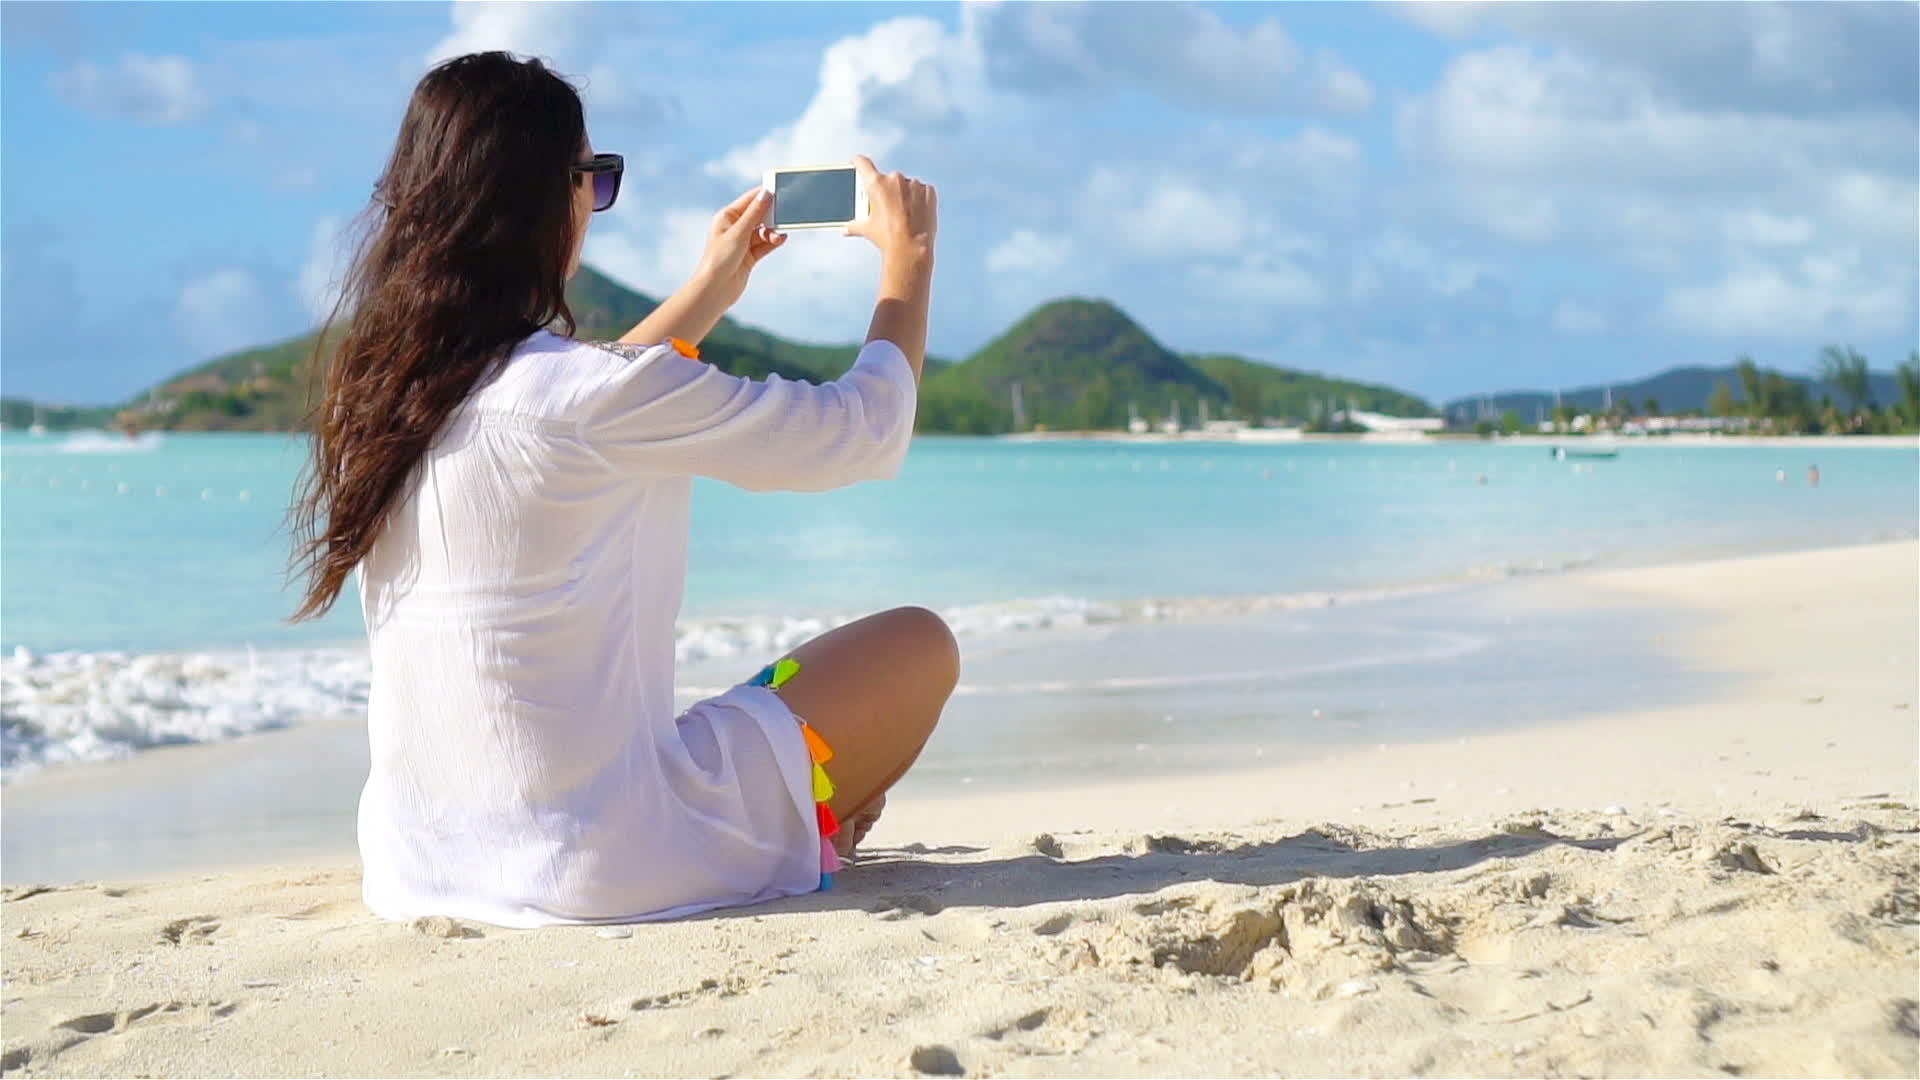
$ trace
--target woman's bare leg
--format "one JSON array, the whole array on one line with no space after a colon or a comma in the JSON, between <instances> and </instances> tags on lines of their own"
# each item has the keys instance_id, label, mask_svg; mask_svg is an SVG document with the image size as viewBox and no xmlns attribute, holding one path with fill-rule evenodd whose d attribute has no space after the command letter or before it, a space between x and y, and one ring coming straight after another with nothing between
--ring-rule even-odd
<instances>
[{"instance_id":1,"label":"woman's bare leg","mask_svg":"<svg viewBox=\"0 0 1920 1080\"><path fill-rule=\"evenodd\" d=\"M870 827L887 789L909 769L930 735L958 679L958 647L949 628L936 614L921 608L899 608L860 619L808 641L790 654L801 668L778 692L788 706L824 738L835 753L827 768L836 789L828 804L843 824L844 843L847 849Z\"/></svg>"}]
</instances>

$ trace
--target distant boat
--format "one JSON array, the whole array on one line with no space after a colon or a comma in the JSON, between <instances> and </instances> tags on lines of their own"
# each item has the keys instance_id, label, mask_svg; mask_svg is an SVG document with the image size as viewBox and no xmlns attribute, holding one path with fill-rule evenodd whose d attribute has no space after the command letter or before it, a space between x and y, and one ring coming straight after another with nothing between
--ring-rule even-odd
<instances>
[{"instance_id":1,"label":"distant boat","mask_svg":"<svg viewBox=\"0 0 1920 1080\"><path fill-rule=\"evenodd\" d=\"M29 434L36 437L47 435L47 429L43 421L44 410L36 405L33 423L29 427Z\"/></svg>"},{"instance_id":2,"label":"distant boat","mask_svg":"<svg viewBox=\"0 0 1920 1080\"><path fill-rule=\"evenodd\" d=\"M1550 451L1555 460L1600 459L1610 459L1617 458L1619 453L1618 447L1609 443L1601 443L1592 445L1571 447L1556 446Z\"/></svg>"}]
</instances>

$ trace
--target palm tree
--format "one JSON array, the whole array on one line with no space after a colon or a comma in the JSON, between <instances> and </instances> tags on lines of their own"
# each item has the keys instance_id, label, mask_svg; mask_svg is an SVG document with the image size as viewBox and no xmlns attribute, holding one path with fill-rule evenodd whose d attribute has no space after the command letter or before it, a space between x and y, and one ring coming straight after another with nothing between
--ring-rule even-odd
<instances>
[{"instance_id":1,"label":"palm tree","mask_svg":"<svg viewBox=\"0 0 1920 1080\"><path fill-rule=\"evenodd\" d=\"M1863 405L1871 406L1872 401L1867 359L1851 347L1827 346L1820 352L1819 369L1821 380L1846 396L1855 411Z\"/></svg>"},{"instance_id":2,"label":"palm tree","mask_svg":"<svg viewBox=\"0 0 1920 1080\"><path fill-rule=\"evenodd\" d=\"M1748 413L1756 418L1763 418L1769 414L1768 404L1764 399L1764 392L1760 372L1751 357L1742 353L1736 360L1736 370L1741 386Z\"/></svg>"},{"instance_id":3,"label":"palm tree","mask_svg":"<svg viewBox=\"0 0 1920 1080\"><path fill-rule=\"evenodd\" d=\"M1910 424L1920 424L1920 351L1914 351L1908 359L1898 367L1896 372L1902 396L1903 410L1906 420Z\"/></svg>"},{"instance_id":4,"label":"palm tree","mask_svg":"<svg viewBox=\"0 0 1920 1080\"><path fill-rule=\"evenodd\" d=\"M1725 381L1717 380L1708 402L1708 412L1710 416L1721 417L1730 417L1735 414L1736 407L1731 389Z\"/></svg>"}]
</instances>

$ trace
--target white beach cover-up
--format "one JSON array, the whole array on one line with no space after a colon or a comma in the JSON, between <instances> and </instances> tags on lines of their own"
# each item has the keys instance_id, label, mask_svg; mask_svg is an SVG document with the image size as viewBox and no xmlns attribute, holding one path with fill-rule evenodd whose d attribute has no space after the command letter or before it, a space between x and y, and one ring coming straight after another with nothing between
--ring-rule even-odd
<instances>
[{"instance_id":1,"label":"white beach cover-up","mask_svg":"<svg viewBox=\"0 0 1920 1080\"><path fill-rule=\"evenodd\" d=\"M811 891L821 884L821 845L807 750L796 719L772 690L745 685L674 714L675 624L685 588L692 477L706 476L753 490L823 490L897 473L912 435L917 387L907 359L892 342L868 343L847 375L826 384L736 378L666 346L595 346L543 332L530 337L454 414L423 459L359 572L374 669L367 712L372 764L357 818L366 904L386 919L445 914L509 927L664 918Z\"/></svg>"}]
</instances>

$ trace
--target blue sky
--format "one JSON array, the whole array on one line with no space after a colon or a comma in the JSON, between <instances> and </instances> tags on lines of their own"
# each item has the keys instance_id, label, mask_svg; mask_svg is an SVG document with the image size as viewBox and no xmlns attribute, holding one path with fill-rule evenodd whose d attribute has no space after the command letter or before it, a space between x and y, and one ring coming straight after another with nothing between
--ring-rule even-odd
<instances>
[{"instance_id":1,"label":"blue sky","mask_svg":"<svg viewBox=\"0 0 1920 1080\"><path fill-rule=\"evenodd\" d=\"M637 289L662 294L691 269L707 216L771 165L865 153L938 184L943 211L933 347L953 357L973 351L1033 306L1064 294L1111 298L1174 349L1224 351L1407 387L1430 397L1630 378L1680 363L1726 363L1739 351L1786 370L1808 370L1821 343L1850 341L1884 369L1915 347L1920 208L1916 65L1920 6L1902 3L1230 4L5 4L0 10L1 390L81 403L115 400L216 353L302 333L325 298L344 230L363 208L413 84L435 57L497 47L546 57L583 87L595 146L629 156L621 205L595 219L587 260ZM850 341L863 332L876 263L859 241L804 235L768 261L736 315L797 339Z\"/></svg>"}]
</instances>

